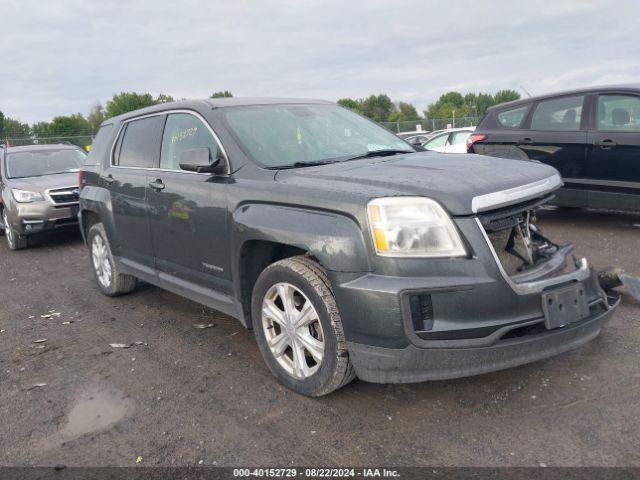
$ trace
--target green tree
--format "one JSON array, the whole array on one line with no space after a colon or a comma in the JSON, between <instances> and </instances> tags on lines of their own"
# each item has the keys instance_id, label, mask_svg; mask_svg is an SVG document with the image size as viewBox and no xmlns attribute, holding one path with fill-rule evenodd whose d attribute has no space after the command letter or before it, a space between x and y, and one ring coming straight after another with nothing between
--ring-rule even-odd
<instances>
[{"instance_id":1,"label":"green tree","mask_svg":"<svg viewBox=\"0 0 640 480\"><path fill-rule=\"evenodd\" d=\"M396 107L387 94L380 94L378 95L372 95L363 100L362 101L362 113L369 118L375 121L380 122L387 121L392 113L396 111Z\"/></svg>"},{"instance_id":2,"label":"green tree","mask_svg":"<svg viewBox=\"0 0 640 480\"><path fill-rule=\"evenodd\" d=\"M22 139L30 137L31 133L28 123L24 123L9 117L5 117L2 113L2 118L0 134L2 143L3 143L7 140L16 139Z\"/></svg>"},{"instance_id":3,"label":"green tree","mask_svg":"<svg viewBox=\"0 0 640 480\"><path fill-rule=\"evenodd\" d=\"M103 107L100 103L96 103L96 104L92 106L87 117L87 120L93 132L95 133L105 119L105 112Z\"/></svg>"},{"instance_id":4,"label":"green tree","mask_svg":"<svg viewBox=\"0 0 640 480\"><path fill-rule=\"evenodd\" d=\"M89 138L94 131L89 122L82 114L78 113L67 116L57 116L50 122L40 122L32 126L32 130L34 137L42 143L50 143L64 141L69 141L80 146L86 145Z\"/></svg>"},{"instance_id":5,"label":"green tree","mask_svg":"<svg viewBox=\"0 0 640 480\"><path fill-rule=\"evenodd\" d=\"M358 100L349 98L342 98L337 100L338 104L355 112L362 114L362 100Z\"/></svg>"},{"instance_id":6,"label":"green tree","mask_svg":"<svg viewBox=\"0 0 640 480\"><path fill-rule=\"evenodd\" d=\"M455 112L456 117L461 117L468 116L469 110L468 106L465 104L465 100L461 93L453 91L451 91L444 94L433 104L429 105L424 115L430 118L449 118L453 117L453 112Z\"/></svg>"},{"instance_id":7,"label":"green tree","mask_svg":"<svg viewBox=\"0 0 640 480\"><path fill-rule=\"evenodd\" d=\"M229 98L233 97L233 95L230 91L224 90L226 91L218 91L211 94L209 98Z\"/></svg>"},{"instance_id":8,"label":"green tree","mask_svg":"<svg viewBox=\"0 0 640 480\"><path fill-rule=\"evenodd\" d=\"M521 98L520 94L514 90L507 89L505 90L501 90L496 93L494 97L494 105L497 105L501 103L517 100Z\"/></svg>"},{"instance_id":9,"label":"green tree","mask_svg":"<svg viewBox=\"0 0 640 480\"><path fill-rule=\"evenodd\" d=\"M420 119L416 109L412 104L404 102L399 102L398 107L399 112L401 113L404 118L404 121L414 121Z\"/></svg>"},{"instance_id":10,"label":"green tree","mask_svg":"<svg viewBox=\"0 0 640 480\"><path fill-rule=\"evenodd\" d=\"M107 119L118 115L149 106L155 105L158 102L148 93L141 94L134 92L122 92L113 96L112 99L107 102L105 112Z\"/></svg>"}]
</instances>

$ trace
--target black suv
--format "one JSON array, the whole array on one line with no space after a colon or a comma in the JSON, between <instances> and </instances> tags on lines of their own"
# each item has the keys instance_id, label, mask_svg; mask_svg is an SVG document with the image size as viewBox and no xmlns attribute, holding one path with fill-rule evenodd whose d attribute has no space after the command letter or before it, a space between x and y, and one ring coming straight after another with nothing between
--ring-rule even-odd
<instances>
[{"instance_id":1,"label":"black suv","mask_svg":"<svg viewBox=\"0 0 640 480\"><path fill-rule=\"evenodd\" d=\"M623 85L575 90L506 103L489 109L467 144L469 152L506 158L536 160L553 166L562 174L564 185L553 202L561 206L640 211L640 85Z\"/></svg>"},{"instance_id":2,"label":"black suv","mask_svg":"<svg viewBox=\"0 0 640 480\"><path fill-rule=\"evenodd\" d=\"M329 393L357 377L372 382L409 382L467 376L534 361L580 346L595 337L618 303L603 292L585 258L566 267L572 246L555 244L536 227L532 210L549 198L562 182L556 170L538 163L414 151L407 143L361 116L326 101L249 99L218 99L164 104L113 118L103 123L81 174L80 219L97 284L107 296L131 292L139 278L231 315L253 330L267 365L281 382L300 393L316 396Z\"/></svg>"}]
</instances>

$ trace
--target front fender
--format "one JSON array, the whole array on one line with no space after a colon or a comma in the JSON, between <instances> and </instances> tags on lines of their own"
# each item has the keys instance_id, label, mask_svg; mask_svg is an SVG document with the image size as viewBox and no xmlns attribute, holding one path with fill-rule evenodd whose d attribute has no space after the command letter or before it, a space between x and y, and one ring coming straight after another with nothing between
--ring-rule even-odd
<instances>
[{"instance_id":1,"label":"front fender","mask_svg":"<svg viewBox=\"0 0 640 480\"><path fill-rule=\"evenodd\" d=\"M232 244L235 250L234 255L237 264L243 244L252 240L261 240L285 244L303 249L318 260L325 269L343 272L362 272L371 270L368 252L362 230L352 218L338 213L274 204L243 204L233 214L234 227L232 231Z\"/></svg>"}]
</instances>

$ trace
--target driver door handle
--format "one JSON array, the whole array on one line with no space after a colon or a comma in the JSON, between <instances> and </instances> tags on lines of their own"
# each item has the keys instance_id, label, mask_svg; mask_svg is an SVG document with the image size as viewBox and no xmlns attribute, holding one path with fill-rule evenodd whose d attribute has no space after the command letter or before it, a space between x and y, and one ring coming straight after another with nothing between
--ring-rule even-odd
<instances>
[{"instance_id":1,"label":"driver door handle","mask_svg":"<svg viewBox=\"0 0 640 480\"><path fill-rule=\"evenodd\" d=\"M160 191L165 188L165 186L161 179L158 179L154 181L149 183L149 187L159 192Z\"/></svg>"},{"instance_id":2,"label":"driver door handle","mask_svg":"<svg viewBox=\"0 0 640 480\"><path fill-rule=\"evenodd\" d=\"M530 137L527 137L520 139L518 143L526 145L534 143L533 142L533 141Z\"/></svg>"}]
</instances>

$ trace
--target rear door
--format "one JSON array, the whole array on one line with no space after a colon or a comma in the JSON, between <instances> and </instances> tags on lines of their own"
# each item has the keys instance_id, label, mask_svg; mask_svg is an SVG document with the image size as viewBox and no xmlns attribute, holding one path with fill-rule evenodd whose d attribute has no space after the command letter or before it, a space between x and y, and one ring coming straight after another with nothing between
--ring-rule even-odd
<instances>
[{"instance_id":1,"label":"rear door","mask_svg":"<svg viewBox=\"0 0 640 480\"><path fill-rule=\"evenodd\" d=\"M589 198L589 205L598 208L625 208L640 209L640 95L632 93L602 93L593 97L595 106L592 118L592 126L588 133L589 148L585 184L590 189Z\"/></svg>"},{"instance_id":2,"label":"rear door","mask_svg":"<svg viewBox=\"0 0 640 480\"><path fill-rule=\"evenodd\" d=\"M133 267L153 274L154 261L149 226L147 203L148 183L147 176L150 169L157 167L159 159L160 141L164 117L159 115L132 120L124 123L114 147L109 165L103 172L100 182L110 193L114 236L110 239L116 255L120 256L125 264L133 262Z\"/></svg>"},{"instance_id":3,"label":"rear door","mask_svg":"<svg viewBox=\"0 0 640 480\"><path fill-rule=\"evenodd\" d=\"M231 294L230 255L227 231L227 215L226 186L229 176L196 173L180 170L180 154L186 150L208 147L212 160L216 158L220 146L205 120L194 112L181 111L168 113L162 140L160 160L160 168L148 178L151 186L147 197L153 247L157 269L162 280L180 288L197 289L202 286L223 293Z\"/></svg>"}]
</instances>

